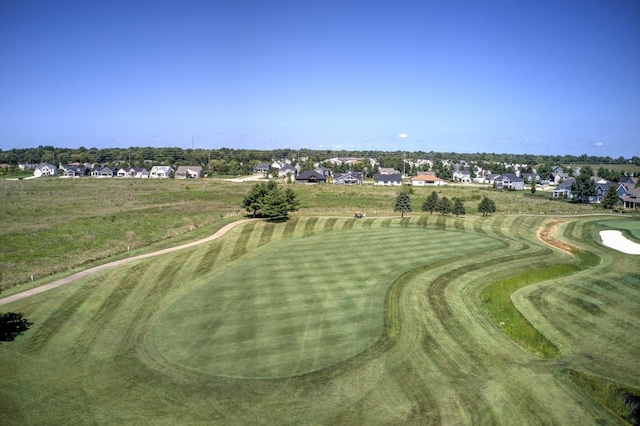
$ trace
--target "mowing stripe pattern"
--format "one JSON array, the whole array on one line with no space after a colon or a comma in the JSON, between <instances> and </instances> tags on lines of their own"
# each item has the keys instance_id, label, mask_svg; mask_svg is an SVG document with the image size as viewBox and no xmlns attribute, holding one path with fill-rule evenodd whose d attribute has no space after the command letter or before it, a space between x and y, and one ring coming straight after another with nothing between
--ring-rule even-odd
<instances>
[{"instance_id":1,"label":"mowing stripe pattern","mask_svg":"<svg viewBox=\"0 0 640 426\"><path fill-rule=\"evenodd\" d=\"M547 218L530 216L451 217L414 213L404 218L297 217L282 223L255 221L234 228L223 239L154 258L131 263L6 306L6 310L23 312L35 325L15 342L0 345L0 409L7 424L81 423L334 424L512 424L514 419L531 424L615 424L618 420L560 373L567 365L640 390L640 372L638 364L640 317L640 266L635 257L610 252L592 237L605 225L592 219L569 219L557 238L596 253L602 261L588 269L550 281L536 282L510 295L518 309L540 332L560 348L560 359L543 360L519 346L486 313L480 293L494 282L524 272L572 260L570 256L550 249L536 238L536 230Z\"/></svg>"}]
</instances>

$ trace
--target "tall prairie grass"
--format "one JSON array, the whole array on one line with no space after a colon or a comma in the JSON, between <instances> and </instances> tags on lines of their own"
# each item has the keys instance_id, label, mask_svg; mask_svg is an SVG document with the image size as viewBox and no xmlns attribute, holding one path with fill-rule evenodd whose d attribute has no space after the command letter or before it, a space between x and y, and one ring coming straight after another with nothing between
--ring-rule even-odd
<instances>
[{"instance_id":1,"label":"tall prairie grass","mask_svg":"<svg viewBox=\"0 0 640 426\"><path fill-rule=\"evenodd\" d=\"M485 287L481 293L481 299L486 309L496 324L507 334L529 351L544 358L554 358L560 355L558 347L535 328L520 312L513 303L510 295L517 290L534 283L550 280L565 276L596 265L600 260L598 256L591 252L580 250L572 250L578 260L574 263L561 263L542 267L530 270L499 280Z\"/></svg>"}]
</instances>

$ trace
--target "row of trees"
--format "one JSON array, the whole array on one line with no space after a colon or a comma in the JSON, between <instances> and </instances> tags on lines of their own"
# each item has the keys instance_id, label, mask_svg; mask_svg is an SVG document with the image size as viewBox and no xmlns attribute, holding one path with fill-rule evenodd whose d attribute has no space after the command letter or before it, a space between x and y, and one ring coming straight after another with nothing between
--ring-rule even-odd
<instances>
[{"instance_id":1,"label":"row of trees","mask_svg":"<svg viewBox=\"0 0 640 426\"><path fill-rule=\"evenodd\" d=\"M256 160L287 158L291 159L308 158L315 162L334 157L345 157L386 158L390 168L394 161L402 168L402 159L414 160L421 159L464 161L479 163L548 164L625 164L630 160L632 164L640 165L640 157L634 156L629 159L622 157L613 158L609 156L569 155L541 155L498 153L467 153L423 151L407 152L403 151L357 150L317 150L305 148L297 149L288 148L269 150L218 148L214 149L169 147L90 148L65 148L41 145L35 148L16 148L5 151L0 150L0 163L14 164L32 162L98 162L123 161L131 157L133 161L165 161L169 164L175 164L182 161L201 164L205 164L208 159L219 159L234 160L240 163L247 163Z\"/></svg>"},{"instance_id":2,"label":"row of trees","mask_svg":"<svg viewBox=\"0 0 640 426\"><path fill-rule=\"evenodd\" d=\"M50 146L39 146L35 148L12 149L7 151L0 150L0 163L15 165L22 163L96 163L105 164L126 163L134 167L145 167L151 165L202 165L220 174L245 174L251 172L251 167L261 161L284 159L289 159L301 164L305 170L331 157L353 157L364 158L361 164L337 166L331 166L337 169L346 168L362 171L371 176L376 172L365 159L377 157L383 167L390 167L412 174L425 169L405 164L404 160L432 159L433 163L432 171L442 178L448 178L450 171L444 164L444 160L455 162L465 161L499 174L516 171L504 164L526 164L531 168L535 166L539 174L545 178L550 171L549 165L570 164L599 164L598 175L612 181L607 175L614 172L604 165L626 164L630 161L621 157L617 158L592 156L537 156L526 154L464 153L423 151L412 152L362 151L349 150L335 151L331 150L291 149L266 150L221 148L215 149L165 147L93 148L61 148ZM634 155L630 160L632 164L640 165L640 157Z\"/></svg>"},{"instance_id":3,"label":"row of trees","mask_svg":"<svg viewBox=\"0 0 640 426\"><path fill-rule=\"evenodd\" d=\"M434 211L443 215L450 214L454 214L456 217L462 215L466 214L466 209L463 202L460 198L454 197L452 200L445 196L440 197L437 192L433 191L423 202L421 208L422 212L429 212L431 215ZM412 212L412 203L410 197L410 192L403 190L397 194L394 210L396 212L401 212L401 217L403 217L405 212ZM496 206L494 201L485 196L478 205L478 210L484 217L496 211Z\"/></svg>"}]
</instances>

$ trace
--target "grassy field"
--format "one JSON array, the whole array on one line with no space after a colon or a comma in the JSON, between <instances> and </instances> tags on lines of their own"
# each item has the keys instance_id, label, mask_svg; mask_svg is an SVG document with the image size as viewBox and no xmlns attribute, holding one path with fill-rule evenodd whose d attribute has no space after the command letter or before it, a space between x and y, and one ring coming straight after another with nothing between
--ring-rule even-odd
<instances>
[{"instance_id":1,"label":"grassy field","mask_svg":"<svg viewBox=\"0 0 640 426\"><path fill-rule=\"evenodd\" d=\"M403 219L378 217L361 220L334 216L301 216L284 223L250 222L233 229L226 237L204 245L111 269L49 292L1 307L5 311L20 311L35 324L23 337L0 346L0 406L4 424L152 424L512 424L515 418L520 424L624 424L623 418L601 405L587 389L599 380L615 384L607 395L615 400L622 389L640 390L639 341L640 267L637 257L616 253L598 244L597 231L614 226L638 232L639 221L608 221L601 218L565 218L558 238L601 257L596 266L548 281L533 281L513 293L514 303L531 324L559 348L558 356L544 360L511 338L489 314L481 296L483 289L511 276L577 260L538 241L536 231L548 218L535 216L447 217L414 214Z\"/></svg>"},{"instance_id":2,"label":"grassy field","mask_svg":"<svg viewBox=\"0 0 640 426\"><path fill-rule=\"evenodd\" d=\"M253 182L239 183L208 179L194 181L170 180L70 179L46 178L20 181L0 180L0 192L3 202L0 214L0 288L7 295L17 283L23 287L40 284L56 273L68 273L76 268L111 257L128 255L128 251L145 251L152 244L164 241L168 244L191 240L213 233L226 219L244 214L239 205ZM365 211L369 217L394 215L393 208L398 188L366 186L350 187L331 185L316 186L294 185L301 203L300 215L351 215L353 211ZM442 196L462 198L469 216L476 214L479 201L486 195L495 200L499 214L541 214L548 215L598 212L596 207L549 200L549 194L539 191L534 197L528 192L493 192L481 187L449 185L435 190ZM422 202L434 188L415 188L412 195L414 211L419 211Z\"/></svg>"}]
</instances>

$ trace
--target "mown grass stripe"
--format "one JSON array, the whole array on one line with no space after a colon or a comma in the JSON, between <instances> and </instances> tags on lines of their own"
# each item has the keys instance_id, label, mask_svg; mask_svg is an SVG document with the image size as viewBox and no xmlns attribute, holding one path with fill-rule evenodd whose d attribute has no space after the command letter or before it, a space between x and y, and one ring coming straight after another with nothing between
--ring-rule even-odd
<instances>
[{"instance_id":1,"label":"mown grass stripe","mask_svg":"<svg viewBox=\"0 0 640 426\"><path fill-rule=\"evenodd\" d=\"M327 219L324 225L324 231L332 231L335 229L338 219L336 218L331 218Z\"/></svg>"},{"instance_id":2,"label":"mown grass stripe","mask_svg":"<svg viewBox=\"0 0 640 426\"><path fill-rule=\"evenodd\" d=\"M55 338L58 334L62 333L69 321L72 321L73 316L85 302L88 297L93 293L94 289L105 282L95 279L90 283L85 283L81 286L78 286L62 303L62 307L53 313L49 317L35 325L28 341L25 345L25 351L28 353L37 353L43 350L49 341Z\"/></svg>"},{"instance_id":3,"label":"mown grass stripe","mask_svg":"<svg viewBox=\"0 0 640 426\"><path fill-rule=\"evenodd\" d=\"M290 238L294 236L297 226L300 220L299 218L291 218L287 220L284 232L283 238Z\"/></svg>"},{"instance_id":4,"label":"mown grass stripe","mask_svg":"<svg viewBox=\"0 0 640 426\"><path fill-rule=\"evenodd\" d=\"M304 228L304 236L309 236L314 234L316 224L318 223L318 219L317 217L313 217L311 218L306 218L306 222Z\"/></svg>"},{"instance_id":5,"label":"mown grass stripe","mask_svg":"<svg viewBox=\"0 0 640 426\"><path fill-rule=\"evenodd\" d=\"M256 226L255 222L251 222L251 223L244 226L241 230L240 236L236 240L233 251L231 255L232 260L237 258L243 255L247 252L248 248L249 239L250 239Z\"/></svg>"},{"instance_id":6,"label":"mown grass stripe","mask_svg":"<svg viewBox=\"0 0 640 426\"><path fill-rule=\"evenodd\" d=\"M271 242L275 231L276 225L277 224L270 223L266 222L268 223L263 223L261 224L262 228L262 232L260 236L260 240L258 244L260 246L268 243Z\"/></svg>"}]
</instances>

